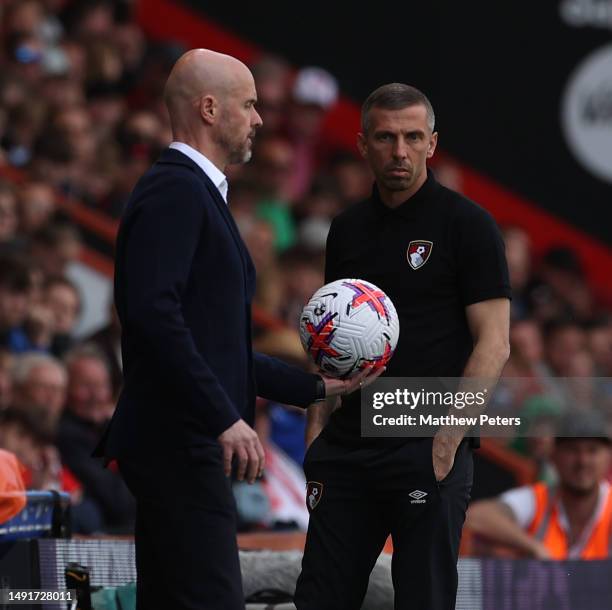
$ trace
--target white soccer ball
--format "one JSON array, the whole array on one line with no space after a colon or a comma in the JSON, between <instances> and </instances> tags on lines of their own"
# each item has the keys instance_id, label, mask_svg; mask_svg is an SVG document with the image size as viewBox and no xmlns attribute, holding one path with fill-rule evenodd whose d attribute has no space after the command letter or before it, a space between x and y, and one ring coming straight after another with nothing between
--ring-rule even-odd
<instances>
[{"instance_id":1,"label":"white soccer ball","mask_svg":"<svg viewBox=\"0 0 612 610\"><path fill-rule=\"evenodd\" d=\"M320 369L329 376L346 378L351 377L371 363L376 368L384 367L394 353L399 336L399 320L394 305L386 294L372 283L358 279L341 279L325 285L314 294L303 310L300 321L300 335L303 347Z\"/></svg>"}]
</instances>

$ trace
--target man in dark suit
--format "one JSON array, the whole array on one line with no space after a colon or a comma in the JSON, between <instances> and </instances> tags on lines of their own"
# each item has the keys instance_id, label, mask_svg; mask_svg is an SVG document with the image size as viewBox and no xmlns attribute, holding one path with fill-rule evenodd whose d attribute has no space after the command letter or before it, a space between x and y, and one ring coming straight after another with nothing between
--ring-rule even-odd
<instances>
[{"instance_id":1,"label":"man in dark suit","mask_svg":"<svg viewBox=\"0 0 612 610\"><path fill-rule=\"evenodd\" d=\"M254 133L262 122L254 106L257 100L254 79L245 65L231 57L198 48L185 54L172 69L164 92L175 140L135 187L123 215L116 247L115 301L122 328L124 384L110 427L95 454L117 459L122 474L137 500L136 545L138 609L215 609L232 610L244 607L235 532L235 511L228 477L234 457L237 478L252 481L264 471L264 451L252 426L255 395L304 407L326 395L347 393L374 380L375 374L342 381L309 374L273 358L251 352L251 305L255 284L255 270L226 204L228 184L223 171L228 164L249 161Z\"/></svg>"}]
</instances>

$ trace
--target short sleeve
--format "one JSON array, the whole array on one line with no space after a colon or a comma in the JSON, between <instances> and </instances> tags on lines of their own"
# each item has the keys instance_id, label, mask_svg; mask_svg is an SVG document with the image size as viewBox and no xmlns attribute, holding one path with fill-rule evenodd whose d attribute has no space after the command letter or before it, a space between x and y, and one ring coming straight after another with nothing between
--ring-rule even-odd
<instances>
[{"instance_id":1,"label":"short sleeve","mask_svg":"<svg viewBox=\"0 0 612 610\"><path fill-rule=\"evenodd\" d=\"M497 298L512 298L504 244L500 230L490 214L475 204L470 203L459 215L455 224L455 255L458 266L459 289L463 305L465 306L482 301Z\"/></svg>"},{"instance_id":2,"label":"short sleeve","mask_svg":"<svg viewBox=\"0 0 612 610\"><path fill-rule=\"evenodd\" d=\"M528 486L521 487L509 490L501 494L498 498L498 500L509 507L512 511L517 522L523 529L527 529L535 517L536 507L535 495L533 489Z\"/></svg>"}]
</instances>

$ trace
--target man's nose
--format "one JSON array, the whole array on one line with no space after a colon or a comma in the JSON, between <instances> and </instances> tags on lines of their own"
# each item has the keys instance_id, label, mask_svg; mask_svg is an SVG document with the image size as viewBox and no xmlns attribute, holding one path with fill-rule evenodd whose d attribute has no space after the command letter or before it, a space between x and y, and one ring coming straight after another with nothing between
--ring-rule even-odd
<instances>
[{"instance_id":1,"label":"man's nose","mask_svg":"<svg viewBox=\"0 0 612 610\"><path fill-rule=\"evenodd\" d=\"M393 156L397 159L404 159L407 157L408 149L407 145L402 141L398 139L394 145L393 150Z\"/></svg>"},{"instance_id":2,"label":"man's nose","mask_svg":"<svg viewBox=\"0 0 612 610\"><path fill-rule=\"evenodd\" d=\"M256 109L253 109L254 115L254 121L252 121L252 126L256 128L260 127L263 125L263 121Z\"/></svg>"}]
</instances>

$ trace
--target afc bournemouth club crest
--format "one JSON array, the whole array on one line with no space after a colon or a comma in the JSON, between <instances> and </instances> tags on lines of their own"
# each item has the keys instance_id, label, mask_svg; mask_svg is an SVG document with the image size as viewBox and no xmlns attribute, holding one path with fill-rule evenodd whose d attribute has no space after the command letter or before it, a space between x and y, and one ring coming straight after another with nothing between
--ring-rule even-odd
<instances>
[{"instance_id":1,"label":"afc bournemouth club crest","mask_svg":"<svg viewBox=\"0 0 612 610\"><path fill-rule=\"evenodd\" d=\"M307 486L306 498L308 510L311 511L317 506L321 499L323 490L323 484L315 481L308 481Z\"/></svg>"},{"instance_id":2,"label":"afc bournemouth club crest","mask_svg":"<svg viewBox=\"0 0 612 610\"><path fill-rule=\"evenodd\" d=\"M433 246L433 242L424 240L412 240L409 244L407 252L407 260L412 269L416 270L423 266L429 259Z\"/></svg>"}]
</instances>

